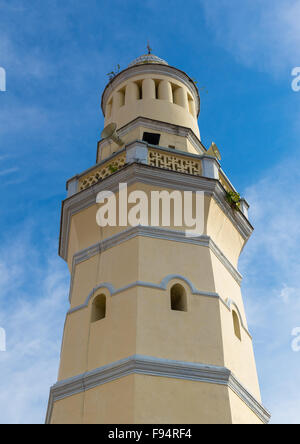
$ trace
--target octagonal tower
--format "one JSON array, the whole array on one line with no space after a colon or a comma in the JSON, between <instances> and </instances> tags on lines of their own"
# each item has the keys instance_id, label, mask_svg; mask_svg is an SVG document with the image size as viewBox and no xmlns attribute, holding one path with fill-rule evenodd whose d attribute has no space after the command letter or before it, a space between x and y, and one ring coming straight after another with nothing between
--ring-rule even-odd
<instances>
[{"instance_id":1,"label":"octagonal tower","mask_svg":"<svg viewBox=\"0 0 300 444\"><path fill-rule=\"evenodd\" d=\"M96 165L67 181L68 195L62 206L59 254L68 264L71 273L70 306L65 322L58 381L50 390L47 423L187 423L267 423L270 416L262 405L251 338L248 328L240 286L242 278L237 268L239 256L252 231L247 212L248 204L243 198L237 206L227 200L235 189L223 171L212 150L207 151L201 142L197 119L200 111L199 93L195 84L187 74L149 53L138 58L110 80L103 93L101 106L105 120L105 138L98 143ZM120 215L125 207L127 216L131 205L125 201L121 184L126 184L126 193L141 192L150 198L152 192L203 192L203 232L196 236L188 237L184 227L175 223L175 210L170 211L170 225L149 223L129 224L126 216L121 222ZM119 224L100 226L95 222L99 207L98 194L103 191L114 192Z\"/></svg>"}]
</instances>

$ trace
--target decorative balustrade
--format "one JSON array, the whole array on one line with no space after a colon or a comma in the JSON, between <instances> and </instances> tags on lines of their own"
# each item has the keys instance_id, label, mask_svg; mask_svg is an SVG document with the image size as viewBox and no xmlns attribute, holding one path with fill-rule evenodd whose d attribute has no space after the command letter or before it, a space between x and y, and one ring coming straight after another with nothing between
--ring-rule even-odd
<instances>
[{"instance_id":1,"label":"decorative balustrade","mask_svg":"<svg viewBox=\"0 0 300 444\"><path fill-rule=\"evenodd\" d=\"M150 147L143 143L145 142L139 142L139 147L142 143L142 150L146 151L144 157L139 159L134 144L130 149L134 151L132 156L129 155L129 151L125 150L106 161L101 165L94 168L84 175L78 178L78 182L77 191L81 191L86 189L116 172L124 167L126 163L130 163L134 161L140 162L154 167L197 176L202 176L214 178L219 178L220 182L226 191L231 191L234 189L221 169L217 170L216 177L210 176L204 168L204 161L201 157L193 156L187 153L186 155L181 153L178 155L176 151L172 152L164 149ZM206 161L210 158L206 157Z\"/></svg>"},{"instance_id":2,"label":"decorative balustrade","mask_svg":"<svg viewBox=\"0 0 300 444\"><path fill-rule=\"evenodd\" d=\"M114 158L97 168L93 170L89 173L79 179L78 190L81 191L102 180L109 176L120 169L125 165L126 161L126 153L123 152L122 154L118 155Z\"/></svg>"},{"instance_id":3,"label":"decorative balustrade","mask_svg":"<svg viewBox=\"0 0 300 444\"><path fill-rule=\"evenodd\" d=\"M201 163L201 159L197 159L171 153L150 148L148 152L148 161L149 165L156 167L170 170L182 173L193 174L191 175L201 176L202 172Z\"/></svg>"}]
</instances>

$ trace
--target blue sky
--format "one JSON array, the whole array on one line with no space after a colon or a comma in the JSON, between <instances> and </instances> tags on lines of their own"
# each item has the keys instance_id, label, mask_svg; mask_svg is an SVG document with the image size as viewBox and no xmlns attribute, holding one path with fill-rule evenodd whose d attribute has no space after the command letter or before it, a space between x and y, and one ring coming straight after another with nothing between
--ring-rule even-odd
<instances>
[{"instance_id":1,"label":"blue sky","mask_svg":"<svg viewBox=\"0 0 300 444\"><path fill-rule=\"evenodd\" d=\"M273 413L272 423L300 423L300 389L298 383L300 368L300 353L291 351L292 329L300 325L300 256L300 205L298 195L300 175L298 164L300 160L300 94L291 90L291 69L300 65L300 0L184 0L105 1L53 0L0 0L0 64L7 72L7 92L0 92L0 181L1 185L0 278L0 324L7 332L7 352L0 352L0 423L38 423L44 421L50 385L56 381L63 324L68 304L69 277L67 267L57 254L61 200L65 197L65 183L68 178L94 164L97 144L103 124L100 106L101 94L107 81L106 74L119 63L123 69L136 57L143 53L149 39L154 53L197 80L201 96L200 132L206 147L214 140L222 152L222 167L235 185L251 204L250 218L256 230L241 257L240 270L244 276L243 293L254 344L264 404Z\"/></svg>"}]
</instances>

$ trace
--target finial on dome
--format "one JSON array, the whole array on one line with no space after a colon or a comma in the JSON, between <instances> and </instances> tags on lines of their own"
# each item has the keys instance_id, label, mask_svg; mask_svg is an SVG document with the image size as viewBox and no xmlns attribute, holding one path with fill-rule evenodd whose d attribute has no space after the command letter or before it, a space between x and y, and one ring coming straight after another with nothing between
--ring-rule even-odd
<instances>
[{"instance_id":1,"label":"finial on dome","mask_svg":"<svg viewBox=\"0 0 300 444\"><path fill-rule=\"evenodd\" d=\"M151 49L150 44L148 40L147 46L148 54L151 54L152 52L152 47Z\"/></svg>"}]
</instances>

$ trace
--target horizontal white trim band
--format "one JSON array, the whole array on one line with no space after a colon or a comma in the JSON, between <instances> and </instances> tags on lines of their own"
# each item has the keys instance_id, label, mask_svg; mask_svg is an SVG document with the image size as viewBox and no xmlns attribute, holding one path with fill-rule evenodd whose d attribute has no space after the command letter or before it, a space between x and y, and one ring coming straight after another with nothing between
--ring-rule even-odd
<instances>
[{"instance_id":1,"label":"horizontal white trim band","mask_svg":"<svg viewBox=\"0 0 300 444\"><path fill-rule=\"evenodd\" d=\"M269 412L248 391L235 377L229 369L222 367L190 362L169 360L140 355L134 355L127 358L63 381L60 381L51 387L46 420L46 424L50 423L53 406L54 402L62 399L91 389L98 386L131 374L138 374L188 380L223 385L228 387L260 418L263 423L268 423L270 418Z\"/></svg>"},{"instance_id":2,"label":"horizontal white trim band","mask_svg":"<svg viewBox=\"0 0 300 444\"><path fill-rule=\"evenodd\" d=\"M210 248L214 254L226 268L239 285L241 284L242 276L226 257L215 243L209 236L204 235L192 237L187 237L184 231L175 230L173 229L138 225L140 226L130 227L125 229L119 233L108 238L76 253L73 258L73 266L92 257L100 252L105 251L111 248L138 236L148 237L183 243L186 243Z\"/></svg>"},{"instance_id":3,"label":"horizontal white trim band","mask_svg":"<svg viewBox=\"0 0 300 444\"><path fill-rule=\"evenodd\" d=\"M119 190L119 183L127 183L128 186L138 182L162 187L166 189L170 189L196 191L200 190L212 196L220 207L237 229L245 240L249 238L254 228L240 211L232 211L225 199L225 192L218 180L171 171L164 170L162 175L162 169L143 164L132 163L100 182L70 197L63 202L61 220L61 227L59 252L62 258L67 260L68 252L68 242L71 219L73 215L95 204L98 192L105 190L109 190L115 192Z\"/></svg>"}]
</instances>

